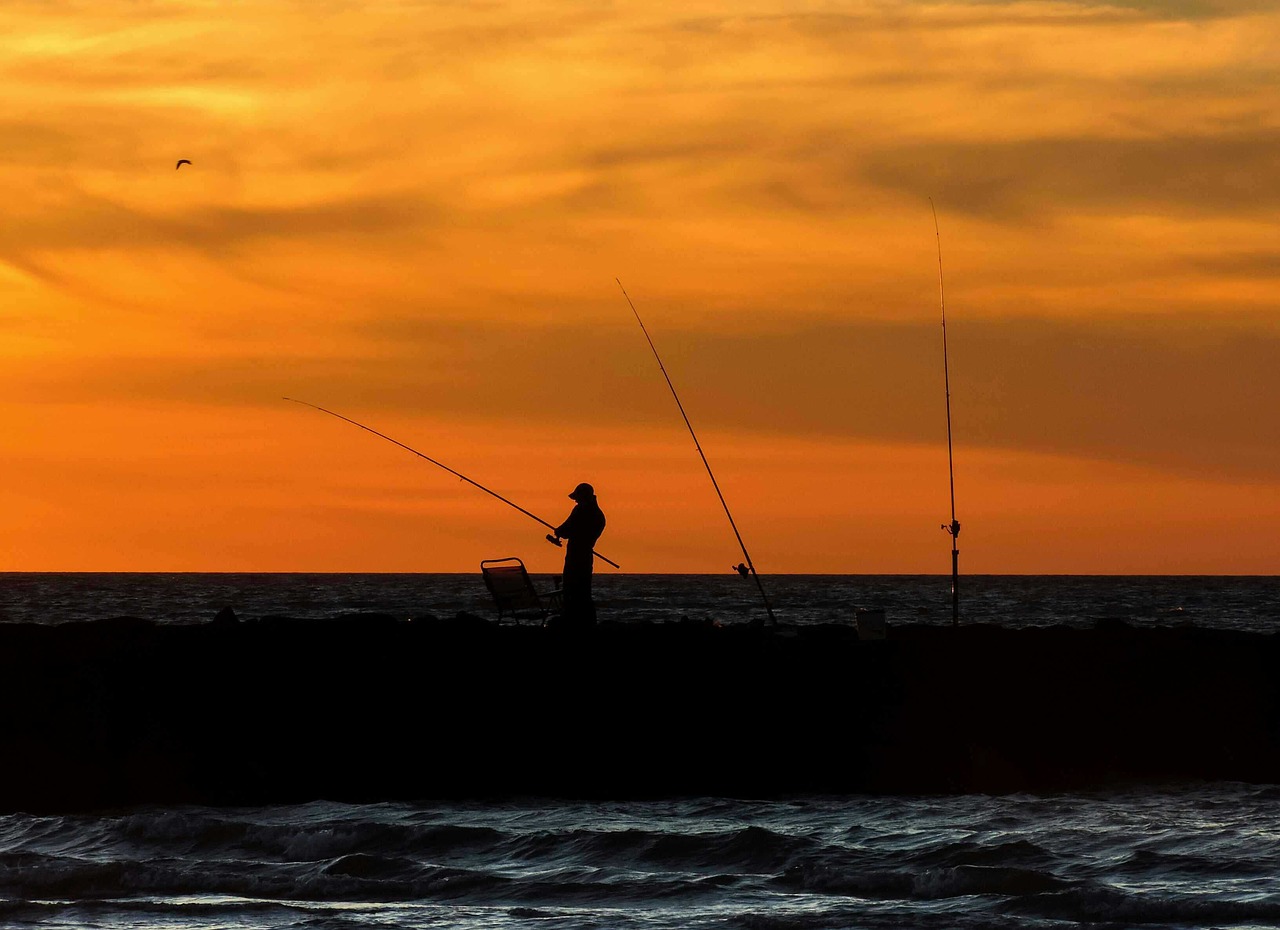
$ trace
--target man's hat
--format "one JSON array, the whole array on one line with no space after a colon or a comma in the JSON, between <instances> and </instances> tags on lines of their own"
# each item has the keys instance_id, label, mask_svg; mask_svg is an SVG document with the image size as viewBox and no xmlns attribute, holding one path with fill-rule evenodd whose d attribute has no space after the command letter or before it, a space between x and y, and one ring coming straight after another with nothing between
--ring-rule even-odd
<instances>
[{"instance_id":1,"label":"man's hat","mask_svg":"<svg viewBox=\"0 0 1280 930\"><path fill-rule=\"evenodd\" d=\"M568 495L570 499L577 501L583 501L594 497L594 490L591 484L583 482L578 485L573 492Z\"/></svg>"}]
</instances>

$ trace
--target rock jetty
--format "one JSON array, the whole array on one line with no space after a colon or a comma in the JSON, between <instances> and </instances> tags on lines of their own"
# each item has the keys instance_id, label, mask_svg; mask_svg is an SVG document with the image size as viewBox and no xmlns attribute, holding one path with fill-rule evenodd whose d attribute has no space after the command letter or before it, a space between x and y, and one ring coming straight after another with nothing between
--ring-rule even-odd
<instances>
[{"instance_id":1,"label":"rock jetty","mask_svg":"<svg viewBox=\"0 0 1280 930\"><path fill-rule=\"evenodd\" d=\"M795 793L922 793L1054 791L1218 779L1280 783L1280 648L1274 635L1189 628L1138 629L1107 622L1094 629L893 626L884 640L862 640L849 624L766 629L685 622L603 624L588 634L572 635L536 626L499 625L475 616L405 620L370 613L325 621L238 618L225 611L216 622L181 627L128 618L51 626L0 624L0 734L7 756L0 773L0 810L88 810L139 804L267 804L321 799L359 801L526 796L625 798L689 795L780 796Z\"/></svg>"}]
</instances>

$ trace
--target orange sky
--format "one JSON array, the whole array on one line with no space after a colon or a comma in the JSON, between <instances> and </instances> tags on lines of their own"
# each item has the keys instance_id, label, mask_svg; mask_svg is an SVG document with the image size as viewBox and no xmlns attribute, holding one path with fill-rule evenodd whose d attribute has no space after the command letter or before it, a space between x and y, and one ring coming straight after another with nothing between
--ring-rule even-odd
<instances>
[{"instance_id":1,"label":"orange sky","mask_svg":"<svg viewBox=\"0 0 1280 930\"><path fill-rule=\"evenodd\" d=\"M475 571L481 558L521 555L534 571L555 571L561 557L532 521L405 452L280 396L320 403L395 436L556 523L576 482L593 481L610 521L598 548L630 571L725 571L742 555L615 277L621 278L648 324L761 572L947 572L949 509L932 197L938 208L946 273L962 569L969 572L1276 573L1280 511L1280 245L1280 11L1251 0L1135 0L1131 3L687 2L143 2L20 0L0 5L0 184L6 198L0 226L0 570Z\"/></svg>"}]
</instances>

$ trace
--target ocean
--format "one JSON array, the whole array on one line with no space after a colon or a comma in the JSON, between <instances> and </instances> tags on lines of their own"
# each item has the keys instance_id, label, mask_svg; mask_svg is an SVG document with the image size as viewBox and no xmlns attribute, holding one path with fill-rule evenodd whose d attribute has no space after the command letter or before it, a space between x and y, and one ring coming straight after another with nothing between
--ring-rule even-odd
<instances>
[{"instance_id":1,"label":"ocean","mask_svg":"<svg viewBox=\"0 0 1280 930\"><path fill-rule=\"evenodd\" d=\"M277 616L321 620L354 613L375 612L400 617L451 617L462 611L493 618L492 602L478 572L459 574L94 573L0 573L0 623L58 623L132 616L164 623L203 623L228 606L242 618ZM1088 628L1101 620L1123 620L1135 626L1183 624L1271 633L1280 619L1280 578L1269 576L971 576L961 577L962 622L1018 627L1063 625ZM951 576L919 575L765 575L761 581L780 622L788 624L851 622L858 609L884 609L890 622L951 623ZM593 588L601 619L625 621L703 620L730 623L762 618L764 609L755 583L730 572L718 575L655 575L596 572ZM552 576L534 576L537 587L551 588Z\"/></svg>"},{"instance_id":2,"label":"ocean","mask_svg":"<svg viewBox=\"0 0 1280 930\"><path fill-rule=\"evenodd\" d=\"M264 808L145 807L70 815L0 814L0 927L119 928L549 928L879 928L1280 927L1280 787L1228 783L1130 785L1105 792L1038 795L699 797L613 803L541 798L493 802L312 803ZM318 621L362 612L405 616L494 615L478 574L459 575L0 574L0 622L62 623L132 615L165 623L201 623L228 606L243 618L290 616ZM1191 625L1271 633L1280 614L1280 578L982 577L962 578L962 622L1026 626L1124 621L1135 626ZM950 579L944 576L782 576L763 579L781 623L851 622L858 608L884 608L889 624L950 623ZM756 586L735 576L600 575L596 582L601 616L624 621L699 619L744 623L762 614ZM512 758L510 777L518 785L521 761Z\"/></svg>"}]
</instances>

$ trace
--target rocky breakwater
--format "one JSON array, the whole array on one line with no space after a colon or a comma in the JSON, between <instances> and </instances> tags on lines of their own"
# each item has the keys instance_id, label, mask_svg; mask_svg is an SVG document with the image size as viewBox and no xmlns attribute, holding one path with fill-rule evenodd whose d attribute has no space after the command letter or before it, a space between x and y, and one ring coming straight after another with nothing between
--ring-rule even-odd
<instances>
[{"instance_id":1,"label":"rocky breakwater","mask_svg":"<svg viewBox=\"0 0 1280 930\"><path fill-rule=\"evenodd\" d=\"M1095 629L893 626L883 641L861 641L849 625L770 629L685 623L604 625L581 637L533 626L497 625L478 618L399 620L377 614L317 622L274 618L172 627L131 619L54 626L0 625L0 735L6 754L0 777L0 810L77 810L146 803L257 804L323 799L358 801L503 796L651 797L694 794L772 796L798 792L987 792L1089 789L1131 783L1218 779L1280 783L1280 649L1274 636L1188 628L1136 629L1113 623Z\"/></svg>"}]
</instances>

